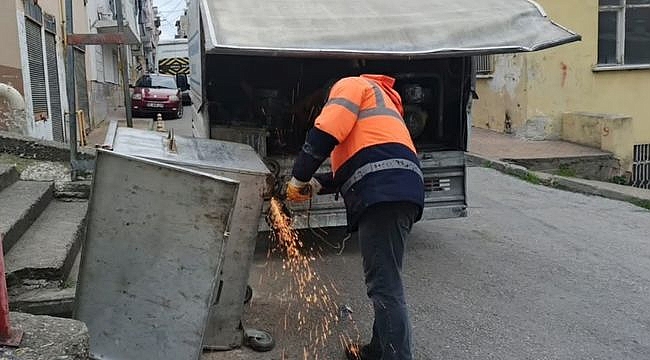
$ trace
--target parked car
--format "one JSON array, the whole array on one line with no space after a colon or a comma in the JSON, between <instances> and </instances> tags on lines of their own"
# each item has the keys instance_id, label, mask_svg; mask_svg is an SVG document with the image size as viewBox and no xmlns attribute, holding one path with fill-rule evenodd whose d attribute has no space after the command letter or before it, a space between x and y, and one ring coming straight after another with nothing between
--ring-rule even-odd
<instances>
[{"instance_id":1,"label":"parked car","mask_svg":"<svg viewBox=\"0 0 650 360\"><path fill-rule=\"evenodd\" d=\"M155 117L159 112L165 118L182 118L183 114L183 109L181 97L181 91L178 86L175 77L170 75L156 74L147 74L140 77L135 84L131 97L132 101L132 113L134 117Z\"/></svg>"}]
</instances>

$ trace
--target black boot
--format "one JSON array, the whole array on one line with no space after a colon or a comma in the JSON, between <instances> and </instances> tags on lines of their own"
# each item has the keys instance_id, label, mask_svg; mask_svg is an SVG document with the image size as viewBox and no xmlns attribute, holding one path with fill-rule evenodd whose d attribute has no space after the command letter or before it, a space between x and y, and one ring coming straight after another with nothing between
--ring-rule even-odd
<instances>
[{"instance_id":1,"label":"black boot","mask_svg":"<svg viewBox=\"0 0 650 360\"><path fill-rule=\"evenodd\" d=\"M372 351L369 344L364 345L360 347L358 344L348 344L345 349L346 358L349 360L381 360L381 353Z\"/></svg>"}]
</instances>

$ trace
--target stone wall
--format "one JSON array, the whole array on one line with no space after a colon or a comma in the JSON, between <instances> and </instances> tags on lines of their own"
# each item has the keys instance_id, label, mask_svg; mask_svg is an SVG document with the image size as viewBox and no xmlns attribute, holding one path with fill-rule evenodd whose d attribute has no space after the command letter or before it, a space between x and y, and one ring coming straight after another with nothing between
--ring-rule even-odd
<instances>
[{"instance_id":1,"label":"stone wall","mask_svg":"<svg viewBox=\"0 0 650 360\"><path fill-rule=\"evenodd\" d=\"M0 153L7 153L26 158L51 161L66 162L70 160L70 152L69 145L47 140L41 140L8 132L0 131ZM79 158L86 160L94 159L95 151L91 149L79 149Z\"/></svg>"}]
</instances>

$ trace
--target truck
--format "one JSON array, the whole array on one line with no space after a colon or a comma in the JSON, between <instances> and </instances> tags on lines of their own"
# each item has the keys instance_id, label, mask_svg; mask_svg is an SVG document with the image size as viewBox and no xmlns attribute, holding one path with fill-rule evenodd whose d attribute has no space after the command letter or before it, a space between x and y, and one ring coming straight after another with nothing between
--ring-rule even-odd
<instances>
[{"instance_id":1,"label":"truck","mask_svg":"<svg viewBox=\"0 0 650 360\"><path fill-rule=\"evenodd\" d=\"M183 37L178 39L165 39L160 41L156 49L156 72L162 74L172 75L176 77L177 86L181 89L182 100L184 105L189 105L191 102L189 91L188 77L190 73L190 69L188 51L188 41Z\"/></svg>"},{"instance_id":2,"label":"truck","mask_svg":"<svg viewBox=\"0 0 650 360\"><path fill-rule=\"evenodd\" d=\"M424 176L425 200L423 219L428 220L467 216L467 203L465 154L471 127L471 106L475 96L475 57L495 54L536 51L580 40L580 35L552 21L538 4L530 0L415 0L399 3L387 0L371 0L360 2L317 0L306 2L299 0L191 0L189 11L191 19L189 36L190 76L190 95L192 99L192 126L193 136L245 143L257 150L280 183L289 176L293 162L322 107L327 94L327 84L341 78L368 73L389 75L396 79L395 88L401 95L405 111L404 119L418 152ZM291 210L296 228L337 227L346 225L345 207L337 195L318 195L308 204L292 205ZM327 160L319 171L327 171L330 164Z\"/></svg>"}]
</instances>

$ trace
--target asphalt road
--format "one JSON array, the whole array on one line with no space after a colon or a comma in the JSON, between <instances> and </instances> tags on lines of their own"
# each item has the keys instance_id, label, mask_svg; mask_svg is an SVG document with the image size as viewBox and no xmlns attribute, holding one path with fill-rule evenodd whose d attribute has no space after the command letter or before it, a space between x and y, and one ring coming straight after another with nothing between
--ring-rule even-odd
<instances>
[{"instance_id":1,"label":"asphalt road","mask_svg":"<svg viewBox=\"0 0 650 360\"><path fill-rule=\"evenodd\" d=\"M408 244L404 276L414 334L415 360L446 359L650 359L650 212L626 203L571 193L531 184L486 168L471 168L469 172L469 218L423 222L416 224ZM254 296L244 315L244 326L269 330L277 342L276 349L267 353L256 353L246 348L227 352L205 353L203 360L256 359L315 359L312 355L305 357L303 352L318 353L318 359L344 359L336 337L343 331L354 333L354 324L359 329L361 338L368 341L372 318L371 307L365 295L359 250L352 240L341 256L330 249L314 261L316 272L322 277L331 278L339 290L334 296L340 304L348 304L354 311L355 323L347 322L334 325L331 340L323 347L314 345L306 329L299 330L294 320L301 305L292 300L293 292L287 289L288 277L282 275L280 259L266 256L265 242L260 242L250 283L254 289ZM314 327L320 324L320 318L312 313L310 320Z\"/></svg>"},{"instance_id":2,"label":"asphalt road","mask_svg":"<svg viewBox=\"0 0 650 360\"><path fill-rule=\"evenodd\" d=\"M191 106L185 106L184 108L183 117L180 119L173 119L165 120L165 127L169 129L174 129L175 134L183 136L192 136Z\"/></svg>"},{"instance_id":3,"label":"asphalt road","mask_svg":"<svg viewBox=\"0 0 650 360\"><path fill-rule=\"evenodd\" d=\"M176 135L187 136L192 136L191 106L184 106L183 118L179 119L168 119L164 120L165 128L170 129L174 129Z\"/></svg>"}]
</instances>

